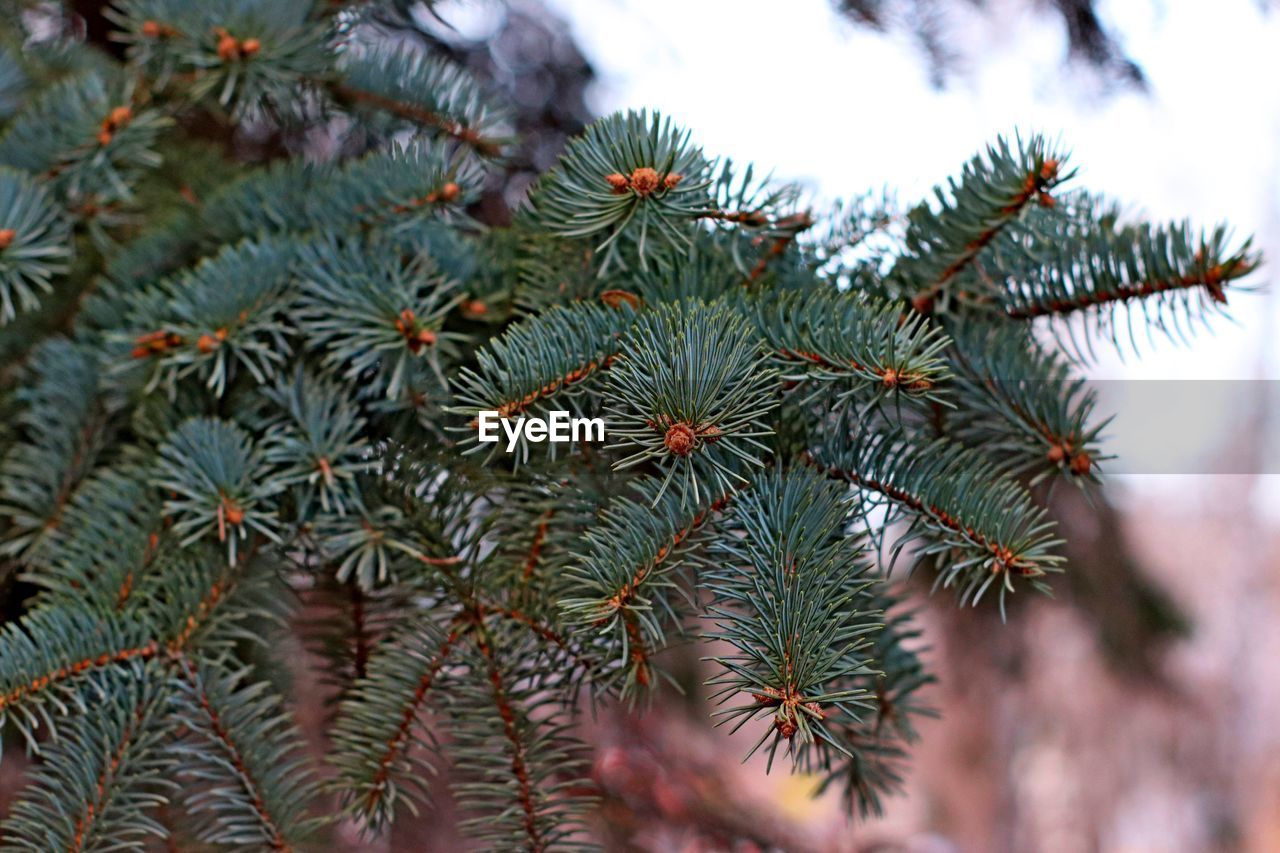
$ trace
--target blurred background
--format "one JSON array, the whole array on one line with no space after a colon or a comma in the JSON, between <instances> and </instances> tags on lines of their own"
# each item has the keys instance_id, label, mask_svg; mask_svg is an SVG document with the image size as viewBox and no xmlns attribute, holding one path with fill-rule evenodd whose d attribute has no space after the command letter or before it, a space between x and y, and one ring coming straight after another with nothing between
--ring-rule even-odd
<instances>
[{"instance_id":1,"label":"blurred background","mask_svg":"<svg viewBox=\"0 0 1280 853\"><path fill-rule=\"evenodd\" d=\"M925 646L939 680L930 697L942 716L926 725L899 795L878 819L849 821L835 792L814 798L814 780L739 762L748 747L710 728L695 657L670 664L685 677L687 696L668 695L642 719L608 711L591 724L610 840L619 850L1280 851L1280 331L1280 297L1269 287L1233 297L1230 314L1180 347L1162 339L1100 352L1085 368L1117 419L1105 493L1090 506L1076 493L1052 497L1070 545L1071 569L1052 600L1019 599L1003 626L994 611L955 611L948 596L918 595ZM415 11L416 36L442 43L516 100L530 167L547 168L565 137L591 118L621 108L657 107L688 127L708 153L733 157L803 184L817 206L886 187L905 205L922 198L997 134L1034 129L1061 136L1080 172L1076 182L1125 202L1133 213L1209 226L1229 220L1240 239L1252 234L1268 258L1280 258L1280 15L1263 0L603 0L466 0ZM500 192L504 207L518 201L529 175L514 174ZM425 825L389 842L391 849L412 849ZM1254 279L1267 286L1275 262Z\"/></svg>"},{"instance_id":2,"label":"blurred background","mask_svg":"<svg viewBox=\"0 0 1280 853\"><path fill-rule=\"evenodd\" d=\"M915 580L924 652L938 678L928 697L941 716L924 724L900 793L877 819L849 820L836 792L815 796L815 779L740 761L757 734L727 735L711 728L695 649L667 662L686 690L664 694L644 717L609 708L584 719L605 797L600 824L612 849L670 851L1280 851L1280 381L1280 296L1270 282L1280 251L1280 9L1263 0L455 0L431 5L399 0L386 25L394 37L441 47L514 102L521 147L482 201L481 218L504 221L536 173L552 165L565 141L595 117L622 108L657 107L690 129L708 154L729 156L804 185L814 207L888 187L905 206L923 198L998 134L1033 129L1060 136L1081 172L1075 182L1125 202L1134 213L1210 226L1228 220L1240 238L1253 234L1269 262L1252 280L1265 289L1231 296L1232 322L1218 319L1181 347L1161 338L1107 350L1083 367L1116 413L1105 491L1090 503L1068 488L1052 495L1071 561L1053 599L1018 596L1004 625L994 609L963 610ZM459 850L444 802L373 845L349 832L349 850ZM316 688L299 682L299 717L312 733L324 709ZM89 38L105 43L101 1L78 0ZM20 778L0 775L0 805Z\"/></svg>"}]
</instances>

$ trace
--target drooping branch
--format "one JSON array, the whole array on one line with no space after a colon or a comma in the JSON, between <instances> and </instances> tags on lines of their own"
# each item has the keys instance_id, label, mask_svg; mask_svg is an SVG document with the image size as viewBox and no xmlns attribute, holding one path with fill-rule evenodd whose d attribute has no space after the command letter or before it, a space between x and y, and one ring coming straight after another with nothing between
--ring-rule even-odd
<instances>
[{"instance_id":1,"label":"drooping branch","mask_svg":"<svg viewBox=\"0 0 1280 853\"><path fill-rule=\"evenodd\" d=\"M392 766L406 747L414 724L422 705L440 673L465 631L464 626L457 626L450 631L429 660L418 681L417 687L402 708L397 726L392 736L387 740L385 751L378 757L375 771L366 794L364 807L367 814L373 812L381 798L385 796Z\"/></svg>"},{"instance_id":2,"label":"drooping branch","mask_svg":"<svg viewBox=\"0 0 1280 853\"><path fill-rule=\"evenodd\" d=\"M487 666L487 676L492 691L491 695L500 716L504 735L510 745L511 759L511 770L516 782L516 800L523 814L522 824L528 840L528 849L534 853L542 853L548 848L539 825L537 809L534 800L534 787L526 757L530 748L518 726L516 712L511 701L509 690L492 648L483 630L476 633L476 647Z\"/></svg>"},{"instance_id":3,"label":"drooping branch","mask_svg":"<svg viewBox=\"0 0 1280 853\"><path fill-rule=\"evenodd\" d=\"M227 759L241 781L252 808L266 833L268 846L279 853L288 853L294 849L285 839L280 826L267 807L261 787L246 764L245 755L232 734L224 724L218 710L214 706L192 661L184 654L175 651L174 660L177 670L191 690L196 703L205 716L209 732L226 753Z\"/></svg>"}]
</instances>

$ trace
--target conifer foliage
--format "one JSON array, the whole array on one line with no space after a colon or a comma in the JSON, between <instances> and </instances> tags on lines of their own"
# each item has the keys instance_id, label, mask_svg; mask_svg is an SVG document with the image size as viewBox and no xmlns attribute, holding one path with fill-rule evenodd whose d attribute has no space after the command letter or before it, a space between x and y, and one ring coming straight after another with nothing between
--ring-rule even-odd
<instances>
[{"instance_id":1,"label":"conifer foliage","mask_svg":"<svg viewBox=\"0 0 1280 853\"><path fill-rule=\"evenodd\" d=\"M858 812L874 811L897 783L930 678L897 579L915 565L967 604L1017 605L1010 597L1065 570L1042 485L1088 488L1105 472L1095 400L1072 376L1094 348L1187 332L1226 303L1259 258L1223 229L1126 221L1112 204L1073 188L1066 153L1037 135L996 140L924 203L904 212L863 200L822 216L800 203L801 193L697 148L693 130L643 110L596 122L535 185L509 224L486 224L472 204L509 143L503 111L466 72L379 31L376 5L267 0L118 0L109 15L123 60L84 43L51 3L7 21L0 53L0 556L11 621L0 630L0 719L7 744L33 753L26 789L0 825L4 844L29 850L136 848L166 836L224 849L307 849L343 822L371 835L444 795L455 797L464 831L491 849L547 850L592 845L595 790L577 722L592 702L644 704L670 684L663 651L677 643L702 643L716 722L750 731L772 765L818 773ZM512 420L560 410L607 419L607 442L479 444L475 421L491 409ZM289 673L330 689L326 761L312 763L295 723ZM276 140L272 163L245 154L244 135ZM451 761L449 793L435 771Z\"/></svg>"}]
</instances>

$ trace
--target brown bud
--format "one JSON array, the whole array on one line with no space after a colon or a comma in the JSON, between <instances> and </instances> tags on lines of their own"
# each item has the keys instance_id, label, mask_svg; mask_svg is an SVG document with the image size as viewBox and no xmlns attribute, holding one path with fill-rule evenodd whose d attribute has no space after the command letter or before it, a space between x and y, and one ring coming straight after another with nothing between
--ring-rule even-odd
<instances>
[{"instance_id":1,"label":"brown bud","mask_svg":"<svg viewBox=\"0 0 1280 853\"><path fill-rule=\"evenodd\" d=\"M637 310L640 308L641 302L640 298L636 294L623 290L615 289L607 290L600 294L600 299L606 306L616 309L621 307L624 303Z\"/></svg>"},{"instance_id":2,"label":"brown bud","mask_svg":"<svg viewBox=\"0 0 1280 853\"><path fill-rule=\"evenodd\" d=\"M1053 179L1057 176L1059 168L1059 161L1054 158L1048 158L1043 163L1040 171L1040 175L1043 180L1048 181Z\"/></svg>"},{"instance_id":3,"label":"brown bud","mask_svg":"<svg viewBox=\"0 0 1280 853\"><path fill-rule=\"evenodd\" d=\"M249 38L242 41L239 46L239 52L241 56L246 58L251 57L257 54L261 47L260 39L255 38Z\"/></svg>"},{"instance_id":4,"label":"brown bud","mask_svg":"<svg viewBox=\"0 0 1280 853\"><path fill-rule=\"evenodd\" d=\"M1067 450L1062 445L1054 444L1049 450L1047 454L1049 461L1056 465L1061 463L1067 457Z\"/></svg>"},{"instance_id":5,"label":"brown bud","mask_svg":"<svg viewBox=\"0 0 1280 853\"><path fill-rule=\"evenodd\" d=\"M461 305L463 312L473 316L481 316L487 313L489 309L485 302L479 299L470 299Z\"/></svg>"},{"instance_id":6,"label":"brown bud","mask_svg":"<svg viewBox=\"0 0 1280 853\"><path fill-rule=\"evenodd\" d=\"M9 228L0 229L0 250L7 248L11 245L16 236L16 230Z\"/></svg>"},{"instance_id":7,"label":"brown bud","mask_svg":"<svg viewBox=\"0 0 1280 853\"><path fill-rule=\"evenodd\" d=\"M780 717L775 719L775 726L781 735L785 738L789 740L794 737L798 729L798 725L793 718L784 718Z\"/></svg>"},{"instance_id":8,"label":"brown bud","mask_svg":"<svg viewBox=\"0 0 1280 853\"><path fill-rule=\"evenodd\" d=\"M667 189L671 189L678 185L682 181L683 177L680 173L668 173L663 179L663 186Z\"/></svg>"},{"instance_id":9,"label":"brown bud","mask_svg":"<svg viewBox=\"0 0 1280 853\"><path fill-rule=\"evenodd\" d=\"M220 37L216 48L218 57L224 62L228 62L239 57L239 43L233 36L223 33Z\"/></svg>"},{"instance_id":10,"label":"brown bud","mask_svg":"<svg viewBox=\"0 0 1280 853\"><path fill-rule=\"evenodd\" d=\"M416 335L410 339L409 344L411 351L417 353L425 346L433 346L437 340L437 334L432 330L424 328L418 331Z\"/></svg>"},{"instance_id":11,"label":"brown bud","mask_svg":"<svg viewBox=\"0 0 1280 853\"><path fill-rule=\"evenodd\" d=\"M225 503L225 515L228 522L233 525L239 525L244 522L245 514L244 510L234 503L229 501Z\"/></svg>"},{"instance_id":12,"label":"brown bud","mask_svg":"<svg viewBox=\"0 0 1280 853\"><path fill-rule=\"evenodd\" d=\"M914 297L911 302L913 309L918 313L924 315L928 315L932 313L934 306L934 300L932 296L926 294L922 294Z\"/></svg>"},{"instance_id":13,"label":"brown bud","mask_svg":"<svg viewBox=\"0 0 1280 853\"><path fill-rule=\"evenodd\" d=\"M105 146L111 142L113 138L113 133L109 128L103 127L98 133L96 138L100 145Z\"/></svg>"},{"instance_id":14,"label":"brown bud","mask_svg":"<svg viewBox=\"0 0 1280 853\"><path fill-rule=\"evenodd\" d=\"M451 202L455 200L460 193L460 188L458 184L453 182L447 182L441 189L439 195L441 201L446 202Z\"/></svg>"},{"instance_id":15,"label":"brown bud","mask_svg":"<svg viewBox=\"0 0 1280 853\"><path fill-rule=\"evenodd\" d=\"M606 181L610 186L614 194L623 194L628 190L630 185L628 179L623 175L619 173L612 173L604 177Z\"/></svg>"},{"instance_id":16,"label":"brown bud","mask_svg":"<svg viewBox=\"0 0 1280 853\"><path fill-rule=\"evenodd\" d=\"M211 353L219 347L220 343L219 339L209 334L202 334L197 341L197 349L203 353Z\"/></svg>"},{"instance_id":17,"label":"brown bud","mask_svg":"<svg viewBox=\"0 0 1280 853\"><path fill-rule=\"evenodd\" d=\"M660 184L660 180L657 171L650 167L639 167L633 171L630 177L630 187L638 196L645 197L654 192Z\"/></svg>"},{"instance_id":18,"label":"brown bud","mask_svg":"<svg viewBox=\"0 0 1280 853\"><path fill-rule=\"evenodd\" d=\"M153 20L147 20L142 23L141 31L144 37L151 38L158 38L162 33L162 29L160 24Z\"/></svg>"},{"instance_id":19,"label":"brown bud","mask_svg":"<svg viewBox=\"0 0 1280 853\"><path fill-rule=\"evenodd\" d=\"M899 382L899 374L894 368L887 368L882 375L882 384L885 389L892 390L898 386Z\"/></svg>"},{"instance_id":20,"label":"brown bud","mask_svg":"<svg viewBox=\"0 0 1280 853\"><path fill-rule=\"evenodd\" d=\"M696 434L690 425L683 423L675 423L668 428L664 437L664 445L672 454L683 457L689 455L694 449L696 442Z\"/></svg>"},{"instance_id":21,"label":"brown bud","mask_svg":"<svg viewBox=\"0 0 1280 853\"><path fill-rule=\"evenodd\" d=\"M411 309L406 308L401 311L395 323L395 327L398 332L403 335L408 336L412 330L417 318Z\"/></svg>"},{"instance_id":22,"label":"brown bud","mask_svg":"<svg viewBox=\"0 0 1280 853\"><path fill-rule=\"evenodd\" d=\"M1083 476L1087 475L1090 471L1091 467L1091 459L1087 452L1081 451L1072 457L1070 465L1073 472L1078 475Z\"/></svg>"},{"instance_id":23,"label":"brown bud","mask_svg":"<svg viewBox=\"0 0 1280 853\"><path fill-rule=\"evenodd\" d=\"M131 108L126 105L114 108L109 115L108 120L113 127L117 129L124 126L129 123L133 116Z\"/></svg>"}]
</instances>

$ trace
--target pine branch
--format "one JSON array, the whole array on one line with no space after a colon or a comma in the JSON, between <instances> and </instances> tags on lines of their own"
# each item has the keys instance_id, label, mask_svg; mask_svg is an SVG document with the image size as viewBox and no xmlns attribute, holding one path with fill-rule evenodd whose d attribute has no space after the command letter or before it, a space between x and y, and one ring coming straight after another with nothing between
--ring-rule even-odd
<instances>
[{"instance_id":1,"label":"pine branch","mask_svg":"<svg viewBox=\"0 0 1280 853\"><path fill-rule=\"evenodd\" d=\"M945 334L918 315L903 321L900 308L892 304L841 293L832 288L818 287L807 292L777 291L764 292L754 302L756 324L788 381L818 380L860 383L872 393L936 399L937 387L951 378L942 354L948 343Z\"/></svg>"},{"instance_id":2,"label":"pine branch","mask_svg":"<svg viewBox=\"0 0 1280 853\"><path fill-rule=\"evenodd\" d=\"M692 244L693 224L711 205L709 165L699 149L690 146L687 133L655 113L642 112L612 115L589 126L581 139L570 142L557 167L540 179L530 198L536 221L551 232L566 237L603 238L595 250L603 253L602 271L623 260L619 250L622 236L635 248L641 270L648 268L649 241L685 250Z\"/></svg>"},{"instance_id":3,"label":"pine branch","mask_svg":"<svg viewBox=\"0 0 1280 853\"><path fill-rule=\"evenodd\" d=\"M362 820L371 831L380 831L390 823L399 799L413 814L426 796L430 764L413 754L414 733L429 696L443 688L441 682L448 679L446 668L468 628L458 624L443 630L435 614L428 614L406 627L399 639L382 645L370 660L368 678L357 682L341 705L332 736L337 749L332 759L337 768L345 809Z\"/></svg>"},{"instance_id":4,"label":"pine branch","mask_svg":"<svg viewBox=\"0 0 1280 853\"><path fill-rule=\"evenodd\" d=\"M94 475L77 490L55 528L27 553L29 568L23 579L42 587L42 602L118 612L130 603L136 588L149 570L160 546L161 521L158 501L146 485L146 471L116 467Z\"/></svg>"},{"instance_id":5,"label":"pine branch","mask_svg":"<svg viewBox=\"0 0 1280 853\"><path fill-rule=\"evenodd\" d=\"M372 107L374 116L386 114L438 132L471 148L483 156L495 157L501 154L501 140L494 135L502 121L500 114L487 104L476 82L463 70L454 64L402 46L391 48L361 45L347 51L340 66L342 80L331 84L329 89L338 102L353 107Z\"/></svg>"},{"instance_id":6,"label":"pine branch","mask_svg":"<svg viewBox=\"0 0 1280 853\"><path fill-rule=\"evenodd\" d=\"M278 630L291 627L321 653L337 704L330 788L361 828L374 834L427 801L437 747L446 747L463 827L485 849L557 849L590 844L592 791L573 713L581 701L653 692L661 652L700 615L717 656L712 663L722 722L756 726L772 760L780 749L865 815L898 783L930 677L897 597L871 569L871 558L927 560L964 603L1044 582L1061 564L1051 523L1022 482L1058 473L1082 482L1100 462L1092 395L1033 331L1118 337L1126 324L1177 337L1221 305L1259 258L1218 230L1120 223L1115 207L1056 190L1070 175L1042 137L995 143L904 222L891 204L867 200L818 222L796 188L702 154L685 132L651 112L616 114L593 125L538 182L508 228L512 165L499 162L503 117L464 71L379 26L409 26L408 12L271 1L120 0L109 14L90 16L93 41L111 19L128 56L85 48L73 17L49 3L18 16L0 56L0 320L30 312L0 333L0 356L30 354L0 376L0 550L20 572L6 609L22 616L0 630L0 714L43 759L5 832L28 849L141 847L155 838L212 847L291 850L307 844L316 789L286 710L267 684L287 681ZM475 456L481 412L512 421L563 409L609 417L610 442ZM286 582L316 594L305 620L289 621Z\"/></svg>"},{"instance_id":7,"label":"pine branch","mask_svg":"<svg viewBox=\"0 0 1280 853\"><path fill-rule=\"evenodd\" d=\"M441 147L419 142L406 146L394 145L389 151L373 153L338 167L287 161L247 174L212 197L204 208L204 222L225 243L267 232L320 232L332 235L375 226L404 226L412 222L435 219L449 209L463 207L474 199L482 177L474 162L455 163Z\"/></svg>"},{"instance_id":8,"label":"pine branch","mask_svg":"<svg viewBox=\"0 0 1280 853\"><path fill-rule=\"evenodd\" d=\"M33 751L40 751L33 732L41 724L55 729L54 715L65 715L72 706L81 713L86 710L86 676L106 668L129 666L154 658L163 648L142 624L117 618L106 618L74 610L50 607L37 609L0 630L0 722L12 719Z\"/></svg>"},{"instance_id":9,"label":"pine branch","mask_svg":"<svg viewBox=\"0 0 1280 853\"><path fill-rule=\"evenodd\" d=\"M743 317L723 304L687 303L668 304L641 316L622 344L618 365L611 370L604 408L611 416L611 446L627 453L614 467L625 468L655 461L664 472L659 497L674 480L681 499L701 503L701 494L722 495L748 480L739 470L759 466L769 450L758 440L773 433L762 418L777 405L775 373L765 366L760 344Z\"/></svg>"},{"instance_id":10,"label":"pine branch","mask_svg":"<svg viewBox=\"0 0 1280 853\"><path fill-rule=\"evenodd\" d=\"M174 530L185 546L197 541L215 539L225 546L229 563L235 564L240 541L253 531L279 543L278 523L270 499L281 487L268 476L269 469L260 451L254 447L246 433L226 422L210 418L192 418L175 430L160 451L154 484L174 495L164 503L164 512L175 517Z\"/></svg>"},{"instance_id":11,"label":"pine branch","mask_svg":"<svg viewBox=\"0 0 1280 853\"><path fill-rule=\"evenodd\" d=\"M1033 586L1043 587L1040 578L1059 569L1062 558L1051 551L1061 541L1051 537L1053 525L1017 481L981 453L941 439L917 446L899 435L858 435L856 428L845 427L832 430L835 435L806 455L809 461L829 476L858 486L864 497L864 515L883 505L890 509L889 519L875 524L882 532L890 529L893 521L905 514L911 523L893 549L893 560L908 544L920 539L919 556L933 557L940 586L956 587L961 601L976 604L991 585L997 585L1002 613L1006 594L1015 590L1014 578L1026 579Z\"/></svg>"},{"instance_id":12,"label":"pine branch","mask_svg":"<svg viewBox=\"0 0 1280 853\"><path fill-rule=\"evenodd\" d=\"M874 700L874 712L860 719L837 713L828 722L833 737L845 747L840 750L826 748L820 743L798 755L797 764L806 770L824 775L820 790L840 785L848 810L866 816L883 814L882 796L899 791L903 782L902 768L909 749L918 737L915 726L919 718L936 716L935 710L924 704L920 692L933 681L913 647L921 636L910 616L879 582L865 603L871 612L884 613L885 625L877 632L871 652L879 671L860 675L854 682L870 692Z\"/></svg>"},{"instance_id":13,"label":"pine branch","mask_svg":"<svg viewBox=\"0 0 1280 853\"><path fill-rule=\"evenodd\" d=\"M1012 233L1000 249L995 295L1000 313L1011 320L1049 319L1059 321L1081 312L1089 317L1083 339L1059 325L1059 338L1065 331L1070 347L1082 355L1092 351L1092 338L1098 333L1117 344L1123 335L1137 351L1135 319L1151 334L1158 331L1175 340L1185 340L1207 314L1220 312L1227 299L1227 287L1256 269L1261 260L1248 241L1234 248L1228 230L1221 225L1208 232L1197 232L1188 224L1157 225L1144 222L1122 224L1118 208L1085 194L1075 194L1055 211L1046 211L1028 220L1026 232Z\"/></svg>"},{"instance_id":14,"label":"pine branch","mask_svg":"<svg viewBox=\"0 0 1280 853\"><path fill-rule=\"evenodd\" d=\"M551 399L573 398L594 384L595 374L610 367L620 347L620 336L633 322L634 315L629 306L612 308L586 303L563 308L555 307L511 327L477 354L477 370L463 368L460 373L453 411L471 418L469 441L474 441L476 419L482 411L496 411L502 419L540 410Z\"/></svg>"},{"instance_id":15,"label":"pine branch","mask_svg":"<svg viewBox=\"0 0 1280 853\"><path fill-rule=\"evenodd\" d=\"M454 334L441 331L445 315L458 301L451 296L456 284L437 272L433 261L426 255L406 264L393 254L394 247L384 240L339 242L331 239L314 241L301 252L299 276L303 288L295 320L307 347L323 353L322 365L350 380L362 380L369 394L380 394L391 401L421 390L412 383L414 361L425 361L443 387L442 360L456 354Z\"/></svg>"},{"instance_id":16,"label":"pine branch","mask_svg":"<svg viewBox=\"0 0 1280 853\"><path fill-rule=\"evenodd\" d=\"M281 484L293 487L300 517L309 519L316 511L344 513L362 508L357 476L369 470L371 449L365 437L367 425L359 410L343 397L345 387L308 374L299 368L289 383L280 378L274 388L263 392L277 406L277 412L262 429L268 437L263 450L264 462L277 467L276 479Z\"/></svg>"},{"instance_id":17,"label":"pine branch","mask_svg":"<svg viewBox=\"0 0 1280 853\"><path fill-rule=\"evenodd\" d=\"M119 39L127 44L131 63L144 69L161 90L171 88L195 102L208 101L226 109L237 119L252 118L268 110L288 113L295 108L298 89L324 76L333 63L326 41L326 27L306 3L191 4L176 0L121 0L110 16L120 30Z\"/></svg>"},{"instance_id":18,"label":"pine branch","mask_svg":"<svg viewBox=\"0 0 1280 853\"><path fill-rule=\"evenodd\" d=\"M571 739L566 721L549 694L528 685L530 672L499 652L511 643L482 626L474 633L474 650L468 658L469 675L456 690L458 705L452 716L463 781L456 786L456 795L469 816L462 824L476 840L492 848L543 851L581 847L585 811L594 798L580 746Z\"/></svg>"},{"instance_id":19,"label":"pine branch","mask_svg":"<svg viewBox=\"0 0 1280 853\"><path fill-rule=\"evenodd\" d=\"M0 543L0 553L14 555L34 546L58 526L63 512L80 482L91 471L106 437L107 419L99 393L100 373L96 356L89 348L61 339L52 339L42 344L31 356L31 383L17 394L24 407L16 420L24 440L11 448L0 464L0 516L11 520L6 542Z\"/></svg>"},{"instance_id":20,"label":"pine branch","mask_svg":"<svg viewBox=\"0 0 1280 853\"><path fill-rule=\"evenodd\" d=\"M0 163L49 178L56 195L90 216L103 206L132 199L134 186L144 173L160 164L154 147L158 134L173 122L155 109L134 109L125 80L95 69L57 82L43 91L14 118L0 137Z\"/></svg>"},{"instance_id":21,"label":"pine branch","mask_svg":"<svg viewBox=\"0 0 1280 853\"><path fill-rule=\"evenodd\" d=\"M41 296L53 293L53 279L67 271L72 249L69 225L45 188L22 172L5 167L0 169L0 234L0 327L14 319L18 313L34 310L41 304Z\"/></svg>"},{"instance_id":22,"label":"pine branch","mask_svg":"<svg viewBox=\"0 0 1280 853\"><path fill-rule=\"evenodd\" d=\"M283 318L292 306L287 289L295 250L283 242L266 240L230 246L197 264L192 270L156 285L169 299L139 306L134 316L136 334L132 335L131 359L151 364L150 388L163 386L171 395L182 378L196 375L217 396L223 396L243 369L259 385L274 377L289 353L287 339L290 329Z\"/></svg>"},{"instance_id":23,"label":"pine branch","mask_svg":"<svg viewBox=\"0 0 1280 853\"><path fill-rule=\"evenodd\" d=\"M178 758L177 776L188 783L183 789L184 805L200 822L196 835L205 843L223 845L254 845L277 851L292 851L314 828L314 822L306 817L308 802L315 796L315 786L301 756L297 733L264 682L245 685L246 670L230 672L180 655L174 663L180 689L176 711L190 736L173 749Z\"/></svg>"},{"instance_id":24,"label":"pine branch","mask_svg":"<svg viewBox=\"0 0 1280 853\"><path fill-rule=\"evenodd\" d=\"M946 190L936 188L937 212L922 205L910 213L903 254L889 275L910 296L912 305L918 313L929 314L950 283L1006 228L1034 202L1047 207L1055 203L1049 192L1074 174L1063 169L1064 156L1057 154L1041 136L1033 136L1027 141L1017 138L1013 147L1003 138L966 164L958 181L953 179Z\"/></svg>"},{"instance_id":25,"label":"pine branch","mask_svg":"<svg viewBox=\"0 0 1280 853\"><path fill-rule=\"evenodd\" d=\"M239 625L252 616L269 616L278 605L280 594L269 586L271 577L262 561L246 560L243 566L227 568L206 551L197 552L170 550L158 556L161 563L122 608L99 610L70 603L41 606L0 630L0 725L12 718L33 751L39 751L33 731L42 724L56 731L56 719L74 709L83 713L92 694L89 676L105 670L124 670L137 676L139 664L153 659L168 658L197 648L211 652L224 651L233 641L261 637L241 631Z\"/></svg>"},{"instance_id":26,"label":"pine branch","mask_svg":"<svg viewBox=\"0 0 1280 853\"><path fill-rule=\"evenodd\" d=\"M808 744L820 739L843 751L844 747L827 730L826 718L837 712L856 717L867 692L847 682L872 670L866 636L880 627L858 608L858 599L869 583L859 543L843 536L850 507L847 498L816 475L802 470L785 475L774 470L733 503L729 518L743 536L719 538L712 547L718 569L707 574L707 585L716 596L707 616L716 626L708 635L735 648L732 655L714 658L721 671L707 682L718 687L715 697L720 702L747 693L748 703L716 713L736 731L752 719L771 718L771 724L749 754L771 739L769 764L780 744Z\"/></svg>"},{"instance_id":27,"label":"pine branch","mask_svg":"<svg viewBox=\"0 0 1280 853\"><path fill-rule=\"evenodd\" d=\"M96 686L98 697L93 716L81 715L64 726L59 737L43 753L43 763L32 772L31 785L14 805L0 832L8 849L81 851L108 849L142 849L148 836L161 839L167 833L151 814L177 786L169 779L174 762L163 748L166 732L164 713L169 690L160 684L159 670L151 666L139 682L119 673L103 673ZM77 804L68 811L67 802Z\"/></svg>"},{"instance_id":28,"label":"pine branch","mask_svg":"<svg viewBox=\"0 0 1280 853\"><path fill-rule=\"evenodd\" d=\"M972 322L953 329L955 344L949 354L956 373L955 411L945 415L945 434L1009 464L1014 473L1032 475L1035 480L1061 473L1078 483L1097 479L1097 464L1102 458L1099 437L1107 422L1095 423L1096 394L1085 388L1085 381L1073 376L1069 363L1045 350L1024 330L1001 323Z\"/></svg>"},{"instance_id":29,"label":"pine branch","mask_svg":"<svg viewBox=\"0 0 1280 853\"><path fill-rule=\"evenodd\" d=\"M586 530L580 558L565 569L558 604L576 636L612 664L597 679L630 701L656 687L656 671L650 657L668 644L667 632L681 630L685 615L690 613L694 574L701 561L697 553L703 528L729 501L725 494L700 509L670 493L660 494L660 481L650 478L639 482L634 498L620 497L605 507L598 524Z\"/></svg>"}]
</instances>

